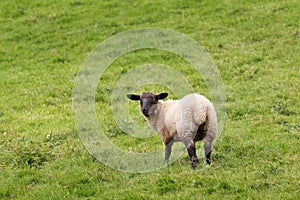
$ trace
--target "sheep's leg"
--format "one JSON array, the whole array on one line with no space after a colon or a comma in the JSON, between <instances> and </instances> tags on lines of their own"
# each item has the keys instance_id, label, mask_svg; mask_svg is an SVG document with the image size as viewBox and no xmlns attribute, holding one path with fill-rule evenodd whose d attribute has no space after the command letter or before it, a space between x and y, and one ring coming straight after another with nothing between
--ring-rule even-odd
<instances>
[{"instance_id":1,"label":"sheep's leg","mask_svg":"<svg viewBox=\"0 0 300 200\"><path fill-rule=\"evenodd\" d=\"M198 159L196 153L196 149L194 145L191 145L191 146L187 148L188 153L190 158L190 162L193 169L195 169L198 164Z\"/></svg>"},{"instance_id":2,"label":"sheep's leg","mask_svg":"<svg viewBox=\"0 0 300 200\"><path fill-rule=\"evenodd\" d=\"M206 136L204 140L204 148L206 160L207 164L210 165L211 163L211 149L213 138L211 136L207 135Z\"/></svg>"},{"instance_id":3,"label":"sheep's leg","mask_svg":"<svg viewBox=\"0 0 300 200\"><path fill-rule=\"evenodd\" d=\"M174 142L174 140L173 140L169 142L165 145L165 161L163 162L167 163L170 157L172 149L172 146Z\"/></svg>"},{"instance_id":4,"label":"sheep's leg","mask_svg":"<svg viewBox=\"0 0 300 200\"><path fill-rule=\"evenodd\" d=\"M184 141L184 143L187 149L189 157L190 157L190 163L193 169L195 169L198 163L198 159L196 153L196 148L194 143L193 140L187 140L189 141Z\"/></svg>"}]
</instances>

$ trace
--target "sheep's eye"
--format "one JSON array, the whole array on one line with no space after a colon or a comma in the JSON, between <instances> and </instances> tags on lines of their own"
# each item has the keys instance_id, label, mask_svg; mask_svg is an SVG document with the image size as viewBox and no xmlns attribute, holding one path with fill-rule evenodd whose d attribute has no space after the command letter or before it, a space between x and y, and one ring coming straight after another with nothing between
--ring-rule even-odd
<instances>
[{"instance_id":1,"label":"sheep's eye","mask_svg":"<svg viewBox=\"0 0 300 200\"><path fill-rule=\"evenodd\" d=\"M157 103L157 101L153 98L152 97L151 102L152 105Z\"/></svg>"},{"instance_id":2,"label":"sheep's eye","mask_svg":"<svg viewBox=\"0 0 300 200\"><path fill-rule=\"evenodd\" d=\"M143 105L143 101L140 101L140 105L142 106Z\"/></svg>"}]
</instances>

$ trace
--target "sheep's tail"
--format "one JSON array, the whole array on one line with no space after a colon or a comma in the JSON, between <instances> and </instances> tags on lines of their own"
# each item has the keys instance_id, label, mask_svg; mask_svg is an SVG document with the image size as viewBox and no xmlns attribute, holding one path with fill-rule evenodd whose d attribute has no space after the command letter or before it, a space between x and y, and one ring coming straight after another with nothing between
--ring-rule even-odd
<instances>
[{"instance_id":1,"label":"sheep's tail","mask_svg":"<svg viewBox=\"0 0 300 200\"><path fill-rule=\"evenodd\" d=\"M218 130L217 129L217 115L215 109L211 103L211 106L208 107L206 115L208 124L208 128L207 135L211 135L209 136L213 138L213 139L216 138Z\"/></svg>"}]
</instances>

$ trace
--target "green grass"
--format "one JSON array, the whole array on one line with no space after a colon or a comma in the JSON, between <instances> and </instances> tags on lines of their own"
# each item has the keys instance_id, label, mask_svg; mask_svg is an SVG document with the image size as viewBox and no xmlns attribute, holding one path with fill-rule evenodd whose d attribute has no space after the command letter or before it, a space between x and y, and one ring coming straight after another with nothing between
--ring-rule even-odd
<instances>
[{"instance_id":1,"label":"green grass","mask_svg":"<svg viewBox=\"0 0 300 200\"><path fill-rule=\"evenodd\" d=\"M20 1L1 1L0 26L0 199L299 199L300 169L300 88L300 51L299 32L300 6L299 1L246 1L242 3L238 1L178 1L174 2L158 1L62 1L52 0ZM186 154L165 168L150 173L126 173L112 169L96 161L88 152L79 138L75 126L72 105L72 93L76 76L81 65L90 52L101 42L119 32L142 27L169 28L187 35L203 46L215 62L222 76L227 96L226 107L227 116L223 130L214 146L212 166L206 167L202 154L202 142L197 145L200 163L196 171L190 168ZM146 152L163 146L158 136L147 139L138 139L130 137L123 133L113 121L110 108L110 96L118 79L130 69L146 63L158 63L170 66L180 72L191 84L196 92L209 96L206 85L191 66L178 56L158 50L142 50L124 55L113 63L100 79L95 100L98 120L105 130L110 140L120 148L141 152ZM130 104L132 118L141 124L145 123L140 115L136 104ZM165 88L155 85L146 85L137 90L151 90L158 92Z\"/></svg>"}]
</instances>

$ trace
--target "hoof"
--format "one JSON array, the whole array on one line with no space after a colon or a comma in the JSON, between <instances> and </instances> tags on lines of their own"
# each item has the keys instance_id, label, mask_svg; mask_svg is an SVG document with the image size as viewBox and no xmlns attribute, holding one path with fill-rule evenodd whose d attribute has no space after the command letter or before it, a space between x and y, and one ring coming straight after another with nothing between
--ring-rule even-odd
<instances>
[{"instance_id":1,"label":"hoof","mask_svg":"<svg viewBox=\"0 0 300 200\"><path fill-rule=\"evenodd\" d=\"M198 163L199 162L197 157L195 156L193 156L190 161L190 163L193 169L195 169L197 167Z\"/></svg>"},{"instance_id":2,"label":"hoof","mask_svg":"<svg viewBox=\"0 0 300 200\"><path fill-rule=\"evenodd\" d=\"M206 155L206 162L209 166L211 163L211 151L207 154Z\"/></svg>"},{"instance_id":3,"label":"hoof","mask_svg":"<svg viewBox=\"0 0 300 200\"><path fill-rule=\"evenodd\" d=\"M208 165L212 164L211 163L210 159L206 159L207 166Z\"/></svg>"}]
</instances>

